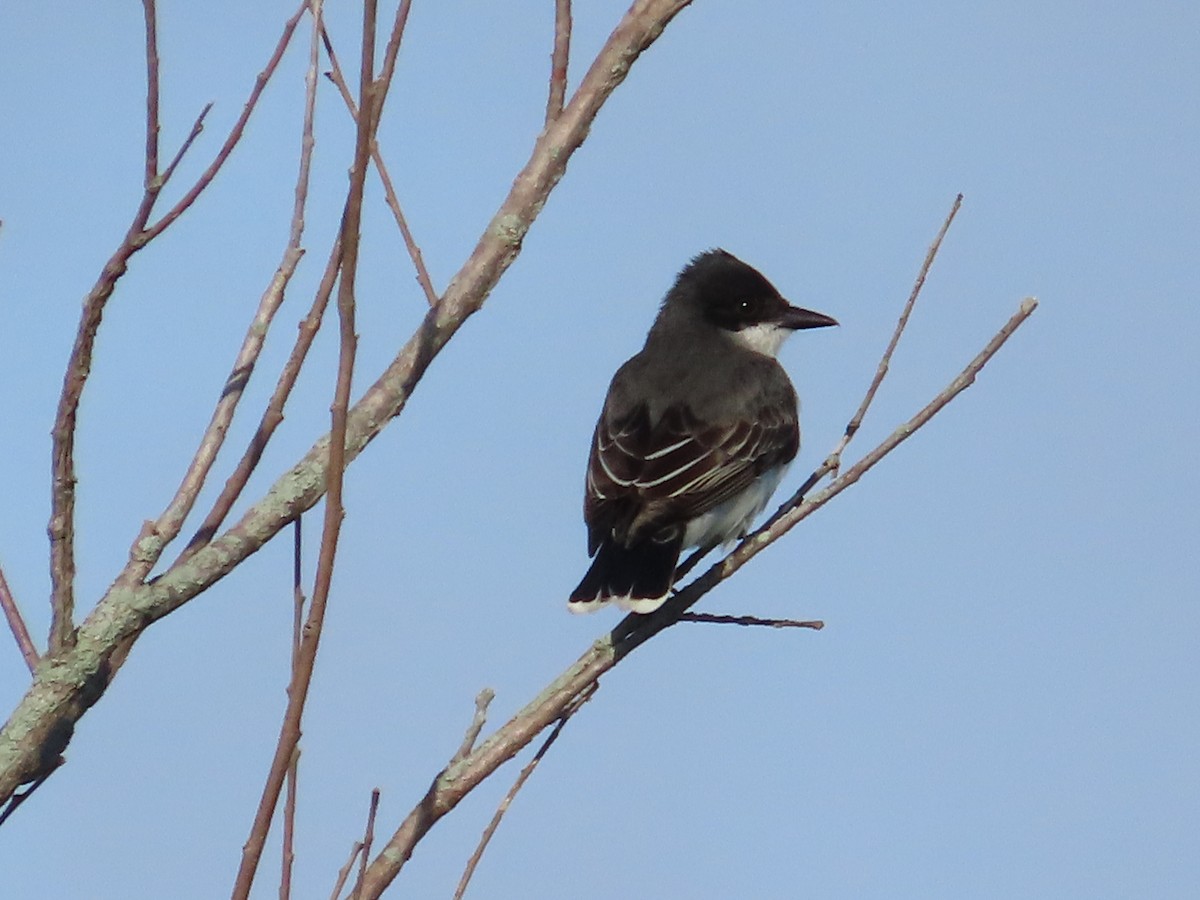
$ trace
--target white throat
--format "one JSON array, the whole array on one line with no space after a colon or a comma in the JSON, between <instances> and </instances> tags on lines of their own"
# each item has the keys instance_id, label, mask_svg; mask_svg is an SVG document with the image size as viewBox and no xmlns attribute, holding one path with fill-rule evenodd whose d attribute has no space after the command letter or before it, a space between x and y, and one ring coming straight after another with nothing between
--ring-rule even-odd
<instances>
[{"instance_id":1,"label":"white throat","mask_svg":"<svg viewBox=\"0 0 1200 900\"><path fill-rule=\"evenodd\" d=\"M771 357L775 357L784 341L791 335L792 330L773 323L760 323L730 332L731 338L740 345L754 352Z\"/></svg>"}]
</instances>

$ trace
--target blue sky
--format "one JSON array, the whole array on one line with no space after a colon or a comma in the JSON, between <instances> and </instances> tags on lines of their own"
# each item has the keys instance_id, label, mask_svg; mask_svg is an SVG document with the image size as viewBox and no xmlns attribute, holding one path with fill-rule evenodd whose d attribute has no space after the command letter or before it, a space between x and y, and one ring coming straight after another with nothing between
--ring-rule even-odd
<instances>
[{"instance_id":1,"label":"blue sky","mask_svg":"<svg viewBox=\"0 0 1200 900\"><path fill-rule=\"evenodd\" d=\"M780 355L803 399L804 448L784 487L795 487L835 444L869 380L928 244L958 191L966 196L884 388L851 452L869 449L941 389L1029 294L1042 306L968 392L867 477L702 601L707 611L825 619L820 634L679 625L610 672L514 803L476 874L468 897L1190 897L1200 879L1200 589L1196 403L1200 268L1200 13L1194 4L804 4L699 2L683 12L611 99L493 296L433 365L406 410L350 469L340 563L304 730L296 896L325 896L362 825L371 788L383 789L379 830L390 833L457 746L480 687L494 687L493 723L516 711L617 619L569 616L564 599L587 564L580 505L587 441L612 370L636 350L674 273L696 251L721 245L762 269L791 301L834 315L842 328L799 334ZM289 542L277 540L217 587L148 631L104 700L81 721L64 768L4 826L0 855L6 890L19 897L208 898L228 892L279 728L290 638ZM144 85L139 7L6 5L0 12L0 312L0 562L39 640L46 630L49 431L81 300L123 233L140 196ZM197 206L133 264L108 309L79 423L79 597L88 606L118 572L143 518L157 516L176 487L287 236L307 49L295 45L230 163ZM438 288L456 272L527 157L543 115L554 4L439 4L416 2L379 140ZM160 12L165 154L173 151L205 101L217 106L174 191L206 165L274 43L289 6L219 3ZM343 198L353 136L332 86L322 82L307 255L233 430L228 453L240 453L318 279ZM390 360L426 308L376 182L370 183L359 294L359 390ZM518 771L511 763L432 831L394 888L396 896L450 896L479 833ZM327 428L335 349L329 327L245 502L251 502ZM623 10L621 2L577 3L572 86ZM7 712L28 684L19 654L0 639L0 697ZM347 69L353 69L354 13L335 5L329 19ZM276 896L277 862L266 858L254 896ZM305 520L312 562L320 525Z\"/></svg>"}]
</instances>

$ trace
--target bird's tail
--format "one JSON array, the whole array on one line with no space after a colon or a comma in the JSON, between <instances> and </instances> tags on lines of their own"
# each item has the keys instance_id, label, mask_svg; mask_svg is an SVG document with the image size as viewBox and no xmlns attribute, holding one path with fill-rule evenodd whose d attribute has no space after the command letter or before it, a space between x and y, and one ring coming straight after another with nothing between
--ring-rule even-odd
<instances>
[{"instance_id":1,"label":"bird's tail","mask_svg":"<svg viewBox=\"0 0 1200 900\"><path fill-rule=\"evenodd\" d=\"M665 601L669 593L682 545L683 533L681 528L663 540L651 536L628 547L610 539L602 543L588 571L570 596L568 606L575 613L591 612L612 601L625 610L642 614L653 612Z\"/></svg>"}]
</instances>

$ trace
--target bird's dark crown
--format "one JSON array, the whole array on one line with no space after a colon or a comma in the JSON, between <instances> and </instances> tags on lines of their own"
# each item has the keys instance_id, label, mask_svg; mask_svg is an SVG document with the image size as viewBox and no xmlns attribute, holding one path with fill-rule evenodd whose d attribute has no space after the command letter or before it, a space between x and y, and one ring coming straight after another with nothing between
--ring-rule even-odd
<instances>
[{"instance_id":1,"label":"bird's dark crown","mask_svg":"<svg viewBox=\"0 0 1200 900\"><path fill-rule=\"evenodd\" d=\"M699 308L706 319L717 326L732 331L765 322L774 321L788 308L787 302L762 274L723 249L713 249L697 255L679 274L666 302L679 301Z\"/></svg>"}]
</instances>

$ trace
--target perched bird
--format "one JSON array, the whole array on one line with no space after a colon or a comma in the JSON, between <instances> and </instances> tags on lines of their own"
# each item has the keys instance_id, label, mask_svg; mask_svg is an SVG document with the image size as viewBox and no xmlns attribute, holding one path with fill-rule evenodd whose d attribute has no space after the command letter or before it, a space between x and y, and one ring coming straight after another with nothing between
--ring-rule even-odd
<instances>
[{"instance_id":1,"label":"perched bird","mask_svg":"<svg viewBox=\"0 0 1200 900\"><path fill-rule=\"evenodd\" d=\"M837 325L832 317L790 305L761 273L722 249L700 253L680 273L664 300L642 350L620 367L613 378L591 444L584 505L589 555L596 558L568 600L571 611L590 612L610 602L635 613L651 613L667 599L682 549L696 546L709 550L743 536L767 502L800 447L797 394L775 355L791 331Z\"/></svg>"}]
</instances>

